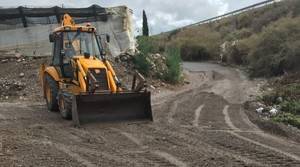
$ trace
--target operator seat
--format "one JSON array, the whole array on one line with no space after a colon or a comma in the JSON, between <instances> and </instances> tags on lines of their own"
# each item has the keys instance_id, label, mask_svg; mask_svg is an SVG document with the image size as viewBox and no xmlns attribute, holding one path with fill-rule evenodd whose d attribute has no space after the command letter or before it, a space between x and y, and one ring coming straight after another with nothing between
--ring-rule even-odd
<instances>
[{"instance_id":1,"label":"operator seat","mask_svg":"<svg viewBox=\"0 0 300 167\"><path fill-rule=\"evenodd\" d=\"M72 45L66 44L64 50L64 54L62 60L63 58L62 71L63 77L68 78L73 78L73 69L71 64L71 60L73 56L75 56L76 53Z\"/></svg>"}]
</instances>

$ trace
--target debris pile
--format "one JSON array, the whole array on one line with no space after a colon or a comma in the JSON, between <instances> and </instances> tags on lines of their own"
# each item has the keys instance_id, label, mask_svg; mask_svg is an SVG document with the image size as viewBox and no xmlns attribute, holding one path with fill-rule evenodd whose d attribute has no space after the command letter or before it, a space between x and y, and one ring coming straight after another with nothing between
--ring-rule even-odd
<instances>
[{"instance_id":1,"label":"debris pile","mask_svg":"<svg viewBox=\"0 0 300 167\"><path fill-rule=\"evenodd\" d=\"M146 57L146 61L149 62L150 66L150 73L147 79L148 88L153 91L157 91L159 92L161 87L168 87L169 85L158 79L156 78L162 78L165 72L167 71L166 58L164 55L160 54L156 53L158 54L150 54ZM136 55L129 52L125 52L114 58L114 64L118 67L114 67L120 77L121 81L125 84L130 87L131 81L132 81L132 77L131 76L129 76L134 74L135 68L134 62L135 56L138 56L138 54ZM138 53L138 51L135 52Z\"/></svg>"},{"instance_id":2,"label":"debris pile","mask_svg":"<svg viewBox=\"0 0 300 167\"><path fill-rule=\"evenodd\" d=\"M252 110L252 109L256 111L261 118L268 120L273 117L277 115L278 115L283 112L282 109L283 108L279 105L267 105L261 102L257 101L250 101L252 102L247 102L245 107Z\"/></svg>"},{"instance_id":3,"label":"debris pile","mask_svg":"<svg viewBox=\"0 0 300 167\"><path fill-rule=\"evenodd\" d=\"M166 73L167 69L166 62L166 57L164 55L158 54L151 54L147 57L147 61L151 64L151 70L150 74L153 76L158 76L158 78L164 77L163 76L165 71Z\"/></svg>"},{"instance_id":4,"label":"debris pile","mask_svg":"<svg viewBox=\"0 0 300 167\"><path fill-rule=\"evenodd\" d=\"M262 116L267 117L267 118L272 116L276 116L279 112L280 114L280 106L274 106L270 107L260 107L256 109L256 112Z\"/></svg>"},{"instance_id":5,"label":"debris pile","mask_svg":"<svg viewBox=\"0 0 300 167\"><path fill-rule=\"evenodd\" d=\"M166 72L167 68L166 63L166 58L164 55L157 53L155 54L148 54L147 58L146 56L146 60L150 65L150 76L156 76L159 78L161 78L162 77L164 72ZM134 57L139 55L134 55L126 52L121 54L117 57L116 56L115 60L117 63L121 63L123 65L128 69L134 69L134 65L133 60L134 62Z\"/></svg>"},{"instance_id":6,"label":"debris pile","mask_svg":"<svg viewBox=\"0 0 300 167\"><path fill-rule=\"evenodd\" d=\"M0 80L0 98L1 100L5 99L6 100L11 96L24 96L27 94L18 94L21 93L20 91L24 90L26 86L26 84L20 81L16 80L13 79L13 80L1 77Z\"/></svg>"},{"instance_id":7,"label":"debris pile","mask_svg":"<svg viewBox=\"0 0 300 167\"><path fill-rule=\"evenodd\" d=\"M15 101L24 100L39 101L43 100L38 79L38 73L40 64L47 62L51 59L45 56L26 56L22 54L17 51L10 51L0 50L0 102L3 101L13 102Z\"/></svg>"}]
</instances>

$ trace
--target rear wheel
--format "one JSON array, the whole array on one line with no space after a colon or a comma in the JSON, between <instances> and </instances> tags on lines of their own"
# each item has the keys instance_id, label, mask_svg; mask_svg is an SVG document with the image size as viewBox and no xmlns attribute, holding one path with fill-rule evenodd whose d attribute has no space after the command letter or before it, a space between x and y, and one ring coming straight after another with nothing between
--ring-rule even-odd
<instances>
[{"instance_id":1,"label":"rear wheel","mask_svg":"<svg viewBox=\"0 0 300 167\"><path fill-rule=\"evenodd\" d=\"M49 74L45 74L45 97L47 104L48 110L53 111L58 111L57 95L58 91L58 84Z\"/></svg>"},{"instance_id":2,"label":"rear wheel","mask_svg":"<svg viewBox=\"0 0 300 167\"><path fill-rule=\"evenodd\" d=\"M59 110L62 117L63 118L68 120L72 119L72 111L71 113L72 105L70 96L68 96L64 94L60 94L59 97Z\"/></svg>"}]
</instances>

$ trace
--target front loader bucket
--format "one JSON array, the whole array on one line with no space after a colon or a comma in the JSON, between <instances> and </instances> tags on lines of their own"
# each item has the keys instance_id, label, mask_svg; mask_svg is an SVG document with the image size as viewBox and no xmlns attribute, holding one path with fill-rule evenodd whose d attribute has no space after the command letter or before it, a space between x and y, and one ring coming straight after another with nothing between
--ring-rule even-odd
<instances>
[{"instance_id":1,"label":"front loader bucket","mask_svg":"<svg viewBox=\"0 0 300 167\"><path fill-rule=\"evenodd\" d=\"M124 93L117 93L113 94L109 93L95 94L79 95L73 96L72 109L72 118L75 125L85 124L85 123L110 121L141 120L148 120L153 121L151 105L150 92L135 93L131 92Z\"/></svg>"}]
</instances>

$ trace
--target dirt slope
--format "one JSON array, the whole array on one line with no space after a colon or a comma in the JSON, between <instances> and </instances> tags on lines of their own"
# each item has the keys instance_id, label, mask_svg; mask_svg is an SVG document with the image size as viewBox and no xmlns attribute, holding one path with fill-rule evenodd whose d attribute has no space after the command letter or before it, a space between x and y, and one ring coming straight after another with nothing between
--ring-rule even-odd
<instances>
[{"instance_id":1,"label":"dirt slope","mask_svg":"<svg viewBox=\"0 0 300 167\"><path fill-rule=\"evenodd\" d=\"M0 103L0 166L123 166L249 166L300 166L300 144L287 139L265 133L249 121L243 109L242 104L250 96L258 93L259 81L250 81L238 70L207 63L183 63L187 74L187 78L191 83L176 91L164 91L153 97L153 106L154 122L133 122L89 124L79 128L74 128L71 122L63 121L57 113L48 113L43 103L33 103L23 102L18 104L14 103Z\"/></svg>"}]
</instances>

